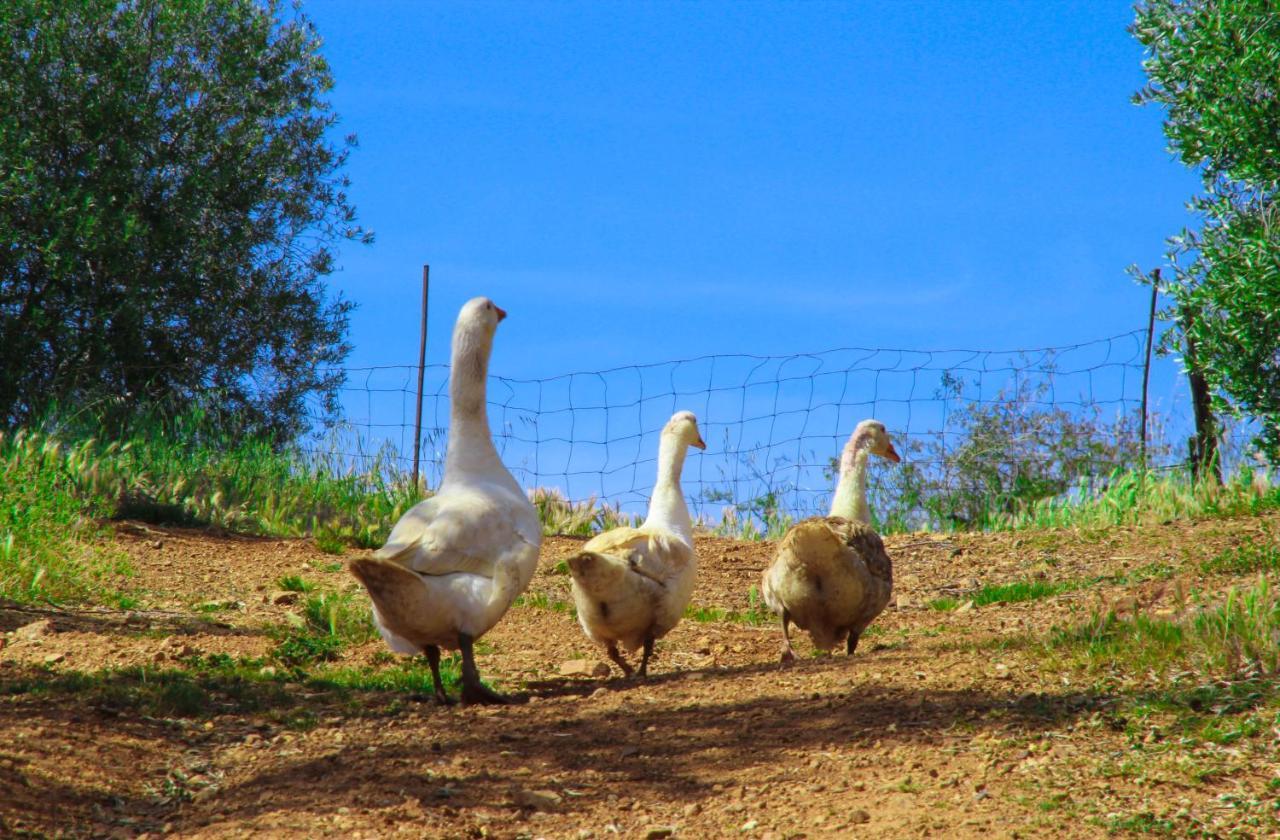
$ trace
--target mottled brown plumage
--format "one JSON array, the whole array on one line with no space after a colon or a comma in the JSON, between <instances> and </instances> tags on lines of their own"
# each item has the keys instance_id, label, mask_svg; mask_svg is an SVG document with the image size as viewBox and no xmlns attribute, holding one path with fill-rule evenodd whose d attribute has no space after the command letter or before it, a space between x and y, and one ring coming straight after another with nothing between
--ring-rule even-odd
<instances>
[{"instance_id":1,"label":"mottled brown plumage","mask_svg":"<svg viewBox=\"0 0 1280 840\"><path fill-rule=\"evenodd\" d=\"M763 575L762 592L766 604L783 618L785 635L788 621L808 631L816 648L830 650L845 640L848 652L852 653L862 633L888 603L892 590L892 566L880 536L868 525L835 516L811 518L798 523L789 530L780 543L773 562ZM788 636L784 658L793 657Z\"/></svg>"}]
</instances>

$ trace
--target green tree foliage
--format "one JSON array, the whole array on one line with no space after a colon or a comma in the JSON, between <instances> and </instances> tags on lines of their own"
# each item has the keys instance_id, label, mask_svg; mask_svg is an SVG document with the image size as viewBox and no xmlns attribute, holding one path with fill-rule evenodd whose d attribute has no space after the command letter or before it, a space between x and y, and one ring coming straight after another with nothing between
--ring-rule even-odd
<instances>
[{"instance_id":1,"label":"green tree foliage","mask_svg":"<svg viewBox=\"0 0 1280 840\"><path fill-rule=\"evenodd\" d=\"M330 369L350 350L345 339L350 303L329 296L322 279L334 269L335 249L343 240L371 241L356 222L342 169L355 137L334 143L328 138L338 118L325 98L333 83L314 28L299 12L282 12L278 0L6 0L0 7L0 347L0 426L27 423L52 406L108 408L123 420L138 406L177 405L214 393L221 413L240 430L287 438L306 426L304 399L314 394L322 413L335 414L341 374Z\"/></svg>"},{"instance_id":2,"label":"green tree foliage","mask_svg":"<svg viewBox=\"0 0 1280 840\"><path fill-rule=\"evenodd\" d=\"M1165 133L1175 153L1204 176L1205 194L1191 202L1203 222L1201 229L1172 238L1169 258L1175 271L1161 286L1176 301L1173 312L1196 343L1198 359L1223 408L1257 421L1262 431L1257 442L1272 463L1280 463L1280 208L1276 207L1280 180L1280 7L1272 0L1147 0L1138 4L1132 32L1146 50L1144 65L1150 82L1134 97L1139 104L1156 103L1166 108Z\"/></svg>"}]
</instances>

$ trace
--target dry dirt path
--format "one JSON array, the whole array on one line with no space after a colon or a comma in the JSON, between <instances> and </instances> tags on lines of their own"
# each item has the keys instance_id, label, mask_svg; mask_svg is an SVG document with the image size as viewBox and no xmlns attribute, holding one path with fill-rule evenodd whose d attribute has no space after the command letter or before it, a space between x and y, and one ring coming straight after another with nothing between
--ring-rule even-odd
<instances>
[{"instance_id":1,"label":"dry dirt path","mask_svg":"<svg viewBox=\"0 0 1280 840\"><path fill-rule=\"evenodd\" d=\"M1199 575L1198 561L1245 539L1275 539L1280 517L1080 532L896 537L886 540L895 563L897 597L854 656L812 657L781 670L778 628L723 616L746 612L772 545L700 538L700 579L694 602L710 620L686 620L661 643L650 681L560 676L561 663L580 658L604 661L563 608L569 580L554 568L578 541L548 538L531 592L486 639L479 666L486 677L524 702L504 708L443 708L412 692L367 691L343 698L282 677L232 702L184 717L150 716L111 693L139 688L110 674L179 672L194 656L268 657L278 639L271 634L299 605L278 591L280 578L293 574L329 591L355 587L336 559L307 543L127 524L116 535L134 565L142 602L134 610L0 608L0 836L586 837L1090 837L1144 829L1262 837L1272 830L1258 820L1277 788L1276 732L1263 730L1227 744L1148 742L1110 696L1050 657L1039 642L1052 626L1077 623L1104 604L1160 614L1174 609L1171 594L1194 586L1212 593L1234 582ZM1070 582L1078 588L1046 599L940 613L928 602L1013 580ZM378 642L343 650L339 665L391 667ZM80 674L98 681L93 693L75 690Z\"/></svg>"}]
</instances>

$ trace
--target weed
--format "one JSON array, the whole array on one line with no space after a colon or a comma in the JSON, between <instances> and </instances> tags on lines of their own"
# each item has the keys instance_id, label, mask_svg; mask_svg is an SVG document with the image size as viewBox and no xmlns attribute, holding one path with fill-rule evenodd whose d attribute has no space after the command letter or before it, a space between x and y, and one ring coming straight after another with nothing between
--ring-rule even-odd
<instances>
[{"instance_id":1,"label":"weed","mask_svg":"<svg viewBox=\"0 0 1280 840\"><path fill-rule=\"evenodd\" d=\"M757 587L752 587L748 593L748 607L745 611L729 610L717 607L688 605L685 610L684 617L693 621L701 623L728 622L757 626L769 623L776 619L763 605Z\"/></svg>"},{"instance_id":2,"label":"weed","mask_svg":"<svg viewBox=\"0 0 1280 840\"><path fill-rule=\"evenodd\" d=\"M105 545L105 533L95 520L109 511L109 504L99 495L81 496L74 475L84 457L80 450L34 433L20 432L14 435L0 434L0 597L22 602L45 601L80 601L98 598L109 601L125 596L116 590L122 579L133 573L122 554Z\"/></svg>"},{"instance_id":3,"label":"weed","mask_svg":"<svg viewBox=\"0 0 1280 840\"><path fill-rule=\"evenodd\" d=\"M544 593L535 592L521 595L516 598L513 605L568 614L576 617L576 607L572 602L553 599Z\"/></svg>"},{"instance_id":4,"label":"weed","mask_svg":"<svg viewBox=\"0 0 1280 840\"><path fill-rule=\"evenodd\" d=\"M282 590L291 592L306 593L313 591L316 587L298 575L288 575L280 578L276 581L276 585Z\"/></svg>"},{"instance_id":5,"label":"weed","mask_svg":"<svg viewBox=\"0 0 1280 840\"><path fill-rule=\"evenodd\" d=\"M272 656L281 663L296 669L318 662L335 660L344 645L364 643L378 636L368 606L349 593L326 592L309 595L303 603L301 612L288 615L289 626L280 636Z\"/></svg>"},{"instance_id":6,"label":"weed","mask_svg":"<svg viewBox=\"0 0 1280 840\"><path fill-rule=\"evenodd\" d=\"M597 502L594 496L583 502L571 502L556 488L538 487L528 491L530 500L538 512L544 535L588 536L620 526L638 526L640 518L622 513L616 506Z\"/></svg>"},{"instance_id":7,"label":"weed","mask_svg":"<svg viewBox=\"0 0 1280 840\"><path fill-rule=\"evenodd\" d=\"M1240 545L1229 548L1201 563L1201 570L1208 574L1218 573L1222 574L1239 575L1269 571L1280 571L1280 546L1273 543L1259 544L1249 541Z\"/></svg>"},{"instance_id":8,"label":"weed","mask_svg":"<svg viewBox=\"0 0 1280 840\"><path fill-rule=\"evenodd\" d=\"M1015 581L1007 584L989 585L965 596L963 600L972 602L975 607L979 607L998 603L1013 603L1042 599L1079 588L1084 584L1076 582ZM957 609L963 601L954 597L945 596L929 602L928 606L937 611L951 611Z\"/></svg>"}]
</instances>

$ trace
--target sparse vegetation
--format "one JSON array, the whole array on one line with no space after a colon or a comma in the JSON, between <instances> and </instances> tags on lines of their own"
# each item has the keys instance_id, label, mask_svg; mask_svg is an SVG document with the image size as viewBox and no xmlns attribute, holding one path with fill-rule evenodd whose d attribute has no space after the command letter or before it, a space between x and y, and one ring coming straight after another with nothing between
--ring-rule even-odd
<instances>
[{"instance_id":1,"label":"sparse vegetation","mask_svg":"<svg viewBox=\"0 0 1280 840\"><path fill-rule=\"evenodd\" d=\"M588 536L620 526L637 526L642 518L625 514L613 506L599 502L593 497L583 502L573 502L568 500L558 488L538 487L529 491L529 497L538 512L544 535Z\"/></svg>"},{"instance_id":2,"label":"sparse vegetation","mask_svg":"<svg viewBox=\"0 0 1280 840\"><path fill-rule=\"evenodd\" d=\"M704 623L719 622L738 623L757 626L774 622L778 619L764 607L757 588L753 586L748 593L748 608L741 611L691 604L685 608L684 617L691 620Z\"/></svg>"},{"instance_id":3,"label":"sparse vegetation","mask_svg":"<svg viewBox=\"0 0 1280 840\"><path fill-rule=\"evenodd\" d=\"M111 546L96 519L109 509L100 497L80 494L76 474L82 463L79 452L47 437L21 432L15 435L0 434L0 597L22 602L41 601L63 602L98 598L104 600L122 597L117 590L121 581L131 569L120 553Z\"/></svg>"},{"instance_id":4,"label":"sparse vegetation","mask_svg":"<svg viewBox=\"0 0 1280 840\"><path fill-rule=\"evenodd\" d=\"M1127 618L1112 610L1097 612L1089 621L1074 627L1057 629L1050 637L1049 648L1075 657L1082 666L1095 672L1164 675L1174 683L1205 678L1247 682L1274 677L1280 669L1280 650L1274 642L1280 635L1280 602L1268 577L1263 576L1243 591L1232 587L1221 601L1188 609L1180 616L1167 618L1136 610ZM1181 599L1193 604L1198 596L1192 592Z\"/></svg>"},{"instance_id":5,"label":"sparse vegetation","mask_svg":"<svg viewBox=\"0 0 1280 840\"><path fill-rule=\"evenodd\" d=\"M334 660L345 645L362 643L376 638L377 634L368 605L363 598L358 598L347 592L323 592L307 596L299 613L290 613L288 628L282 633L273 655L282 664L296 668L318 662Z\"/></svg>"},{"instance_id":6,"label":"sparse vegetation","mask_svg":"<svg viewBox=\"0 0 1280 840\"><path fill-rule=\"evenodd\" d=\"M963 603L971 601L975 608L997 603L1012 603L1042 599L1078 588L1083 584L1075 582L1015 581L1007 584L987 585L976 591L960 597L945 597L932 600L929 604L930 608L939 611L948 611L956 609Z\"/></svg>"},{"instance_id":7,"label":"sparse vegetation","mask_svg":"<svg viewBox=\"0 0 1280 840\"><path fill-rule=\"evenodd\" d=\"M1201 564L1201 570L1206 573L1241 575L1262 572L1280 572L1280 546L1273 542L1260 543L1248 541L1219 553Z\"/></svg>"}]
</instances>

